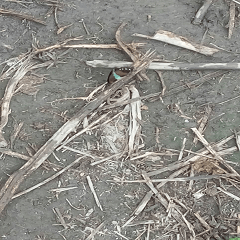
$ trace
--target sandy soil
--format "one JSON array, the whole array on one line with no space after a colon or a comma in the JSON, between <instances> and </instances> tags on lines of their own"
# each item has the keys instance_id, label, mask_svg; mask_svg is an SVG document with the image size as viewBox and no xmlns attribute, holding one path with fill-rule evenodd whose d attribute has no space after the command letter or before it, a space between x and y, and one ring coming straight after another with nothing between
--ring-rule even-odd
<instances>
[{"instance_id":1,"label":"sandy soil","mask_svg":"<svg viewBox=\"0 0 240 240\"><path fill-rule=\"evenodd\" d=\"M140 50L154 49L162 59L184 62L240 62L239 38L240 34L239 18L236 18L235 27L232 38L227 38L228 32L227 25L229 17L229 2L219 0L214 2L201 25L193 25L192 21L202 1L180 0L151 0L147 1L139 0L133 1L119 0L109 1L63 0L62 11L56 11L60 27L73 24L60 34L56 34L57 28L53 15L46 17L50 10L50 6L40 4L40 0L12 2L2 0L0 6L5 8L32 15L46 20L46 26L10 16L0 16L0 63L28 51L33 43L44 48L72 37L83 36L81 43L116 43L115 32L122 22L128 23L122 35L125 42L147 42L148 44ZM0 217L0 240L64 239L75 240L84 239L105 220L105 225L95 237L95 239L136 239L146 226L140 225L119 229L129 218L149 189L145 184L119 184L112 181L114 176L127 179L141 179L141 170L152 171L177 160L173 157L163 157L156 159L146 159L142 161L116 160L92 167L90 158L86 158L72 169L46 185L10 202ZM37 70L36 74L45 76L44 83L40 84L38 93L33 97L20 92L16 93L11 102L11 114L5 130L5 136L8 141L15 123L24 122L20 137L14 142L13 151L28 155L27 147L32 154L44 144L62 124L84 105L84 101L80 100L54 101L59 99L86 96L97 86L106 82L110 69L89 68L83 61L96 59L119 60L129 60L128 56L119 50L73 49L66 54L58 58L55 65L48 69ZM154 102L144 101L149 110L142 111L143 119L144 150L157 151L162 148L181 149L183 138L187 138L186 149L196 150L203 146L199 143L196 148L192 146L193 134L190 128L198 126L198 120L202 117L205 107L210 104L212 111L204 136L210 142L215 142L232 134L234 130L239 131L239 98L222 104L218 104L240 94L239 71L229 71L221 77L209 81L197 88L187 90ZM222 239L228 239L236 229L236 222L231 222L232 226L221 225L221 220L218 216L228 217L240 211L239 202L224 195L211 197L205 196L193 202L191 195L204 187L207 181L197 181L191 191L187 192L188 182L171 183L164 186L161 190L182 201L196 212L201 211L201 216L206 216L209 222L212 215L223 228L213 228ZM208 57L164 43L132 37L133 32L152 36L158 29L167 30L186 37L197 43L201 42L207 28L204 44L213 47L212 43L231 52L221 51L212 57ZM168 89L184 85L212 71L167 71L162 73ZM23 160L1 154L0 165L0 186L4 185L9 176L24 164ZM96 155L104 154L97 151L97 142L101 142L104 128L91 135L86 134L76 140L71 146L81 150L95 151ZM167 214L164 209L154 197L148 204L145 210L136 220L160 220ZM135 84L141 95L157 92L162 89L158 76L154 71L148 71L149 82L145 81ZM41 167L21 184L19 192L54 174L52 169L47 170ZM164 237L163 235L170 231L167 227L169 223L152 225L149 239L176 239L177 232L171 232ZM69 151L57 152L58 161L52 154L48 160L64 167L77 158L77 154ZM97 207L85 176L90 176L103 207L103 212ZM68 229L63 229L53 211L54 207L59 209L68 225ZM59 187L78 187L58 194L51 190ZM178 104L188 120L172 109L173 104ZM0 81L0 97L2 97L8 80ZM239 162L239 152L225 158L234 162ZM156 143L155 127L160 128L159 143ZM238 191L227 186L227 190L240 197ZM89 32L89 36L83 27L82 18ZM59 56L64 50L58 50L53 53ZM138 239L146 239L146 232ZM161 174L157 178L162 178L169 175ZM192 224L199 224L196 220L192 219ZM235 145L235 141L231 141L229 146ZM200 234L205 228L199 228ZM216 179L216 185L221 184ZM208 239L203 234L202 239ZM4 70L4 63L0 67ZM238 166L233 167L238 170Z\"/></svg>"}]
</instances>

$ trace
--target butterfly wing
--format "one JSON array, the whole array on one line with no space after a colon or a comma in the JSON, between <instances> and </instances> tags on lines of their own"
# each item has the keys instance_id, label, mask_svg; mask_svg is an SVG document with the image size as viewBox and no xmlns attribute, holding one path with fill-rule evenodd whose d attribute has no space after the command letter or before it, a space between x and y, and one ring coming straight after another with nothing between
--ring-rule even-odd
<instances>
[{"instance_id":1,"label":"butterfly wing","mask_svg":"<svg viewBox=\"0 0 240 240\"><path fill-rule=\"evenodd\" d=\"M131 72L132 69L128 68L115 68L117 69L113 69L110 73L108 77L108 82L111 84L116 81L127 75L130 71Z\"/></svg>"}]
</instances>

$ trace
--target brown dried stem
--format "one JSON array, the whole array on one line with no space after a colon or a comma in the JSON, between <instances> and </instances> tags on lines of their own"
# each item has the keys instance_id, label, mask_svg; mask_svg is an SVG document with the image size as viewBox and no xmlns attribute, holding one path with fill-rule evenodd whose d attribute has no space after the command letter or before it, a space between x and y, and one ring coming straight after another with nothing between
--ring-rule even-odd
<instances>
[{"instance_id":1,"label":"brown dried stem","mask_svg":"<svg viewBox=\"0 0 240 240\"><path fill-rule=\"evenodd\" d=\"M27 19L27 20L36 22L43 25L46 25L46 22L42 20L41 20L29 15L21 13L18 13L14 11L1 8L0 9L0 14L8 15L17 17L23 19Z\"/></svg>"},{"instance_id":2,"label":"brown dried stem","mask_svg":"<svg viewBox=\"0 0 240 240\"><path fill-rule=\"evenodd\" d=\"M122 23L116 32L115 36L118 43L121 48L127 53L134 63L137 61L137 57L133 54L132 53L128 48L127 46L121 39L120 33L122 29L126 26L126 23Z\"/></svg>"},{"instance_id":3,"label":"brown dried stem","mask_svg":"<svg viewBox=\"0 0 240 240\"><path fill-rule=\"evenodd\" d=\"M34 186L27 189L14 195L12 198L13 199L14 199L25 194L30 192L42 186L51 181L62 174L63 173L69 169L77 163L86 156L84 156L77 158L77 159L67 166L55 174L41 182L35 185Z\"/></svg>"},{"instance_id":4,"label":"brown dried stem","mask_svg":"<svg viewBox=\"0 0 240 240\"><path fill-rule=\"evenodd\" d=\"M203 3L203 4L199 10L197 12L193 21L193 24L200 24L202 21L207 12L208 9L211 5L213 1L214 0L205 0Z\"/></svg>"}]
</instances>

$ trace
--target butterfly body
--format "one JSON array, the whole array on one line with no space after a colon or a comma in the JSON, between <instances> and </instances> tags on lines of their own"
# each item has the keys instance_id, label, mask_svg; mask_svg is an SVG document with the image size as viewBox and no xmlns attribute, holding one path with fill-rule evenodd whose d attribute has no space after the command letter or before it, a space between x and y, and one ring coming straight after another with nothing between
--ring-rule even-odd
<instances>
[{"instance_id":1,"label":"butterfly body","mask_svg":"<svg viewBox=\"0 0 240 240\"><path fill-rule=\"evenodd\" d=\"M108 83L111 84L116 81L127 75L130 71L131 72L132 69L128 68L117 68L113 69L110 73L108 77Z\"/></svg>"}]
</instances>

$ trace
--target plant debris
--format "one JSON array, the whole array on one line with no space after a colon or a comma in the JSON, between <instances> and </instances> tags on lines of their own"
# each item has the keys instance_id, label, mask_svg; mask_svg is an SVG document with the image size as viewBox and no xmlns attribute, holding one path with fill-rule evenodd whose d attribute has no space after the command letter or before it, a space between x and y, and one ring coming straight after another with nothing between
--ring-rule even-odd
<instances>
[{"instance_id":1,"label":"plant debris","mask_svg":"<svg viewBox=\"0 0 240 240\"><path fill-rule=\"evenodd\" d=\"M239 221L240 181L239 164L231 159L238 159L240 148L239 130L233 123L238 117L237 103L239 87L232 78L233 70L240 70L240 65L237 52L225 50L225 46L212 48L203 45L203 42L212 40L218 44L219 37L211 26L217 18L221 26L228 20L228 42L237 36L238 5L237 1L226 1L225 9L229 9L229 19L222 15L222 9L218 9L215 16L211 15L217 3L211 0L203 1L201 6L191 11L192 19L187 20L191 26L204 30L200 44L172 32L180 32L177 27L172 31L159 30L152 36L135 33L131 36L145 38L151 44L157 46L153 52L146 43L127 43L122 39L125 23L121 24L115 34L116 41L108 44L102 40L106 26L100 18L92 19L94 26L85 15L76 21L78 25L71 19L63 22L61 18L65 13L63 9L67 7L73 11L77 7L71 2L64 3L57 0L39 0L35 2L10 0L15 4L28 8L29 4L39 4L48 8L43 15L47 18L52 16L54 28L50 30L58 38L55 44L44 46L37 40L37 34L32 35L32 48L19 56L5 61L0 78L5 90L1 103L0 136L0 158L7 167L2 169L3 174L0 192L0 215L6 208L9 213L8 204L15 199L11 204L20 212L22 202L28 204L24 195L37 194L31 201L31 205L40 207L39 198L45 198L54 221L52 226L63 239L72 239L73 233L77 239L133 239L137 240L166 239L224 239L240 235ZM0 14L10 15L40 23L45 30L46 22L31 16L10 10L0 9ZM168 44L175 45L180 49L171 60L165 60L164 51ZM156 17L152 12L144 17L149 29L153 29ZM23 160L23 166L12 169L8 156ZM65 64L77 64L76 73L69 72L72 68L66 69L66 79L61 76ZM125 54L128 58L120 61L117 54L112 57L102 52L108 50ZM35 104L29 104L29 109L22 110L22 99L28 98ZM37 233L35 239L53 239L45 233ZM217 130L229 128L234 134L227 137L222 135L227 132ZM97 51L96 58L90 58L84 51ZM108 81L105 68L111 68L112 81ZM53 83L55 88L42 90L49 81ZM5 48L13 50L12 44L0 43ZM166 45L160 54L161 44L150 40L161 41ZM43 191L47 187L46 195L37 196L39 190ZM228 88L233 96L225 95L224 89ZM30 109L32 105L39 106L33 114ZM69 80L75 77L77 84L73 86ZM26 116L33 119L28 126ZM39 177L39 171L41 178L36 182L35 174ZM23 21L30 31L29 22ZM214 57L220 55L224 62ZM33 100L24 94L34 96ZM6 32L4 26L0 33ZM20 111L13 112L19 107ZM77 41L84 41L81 45ZM129 69L123 73L125 67Z\"/></svg>"}]
</instances>

